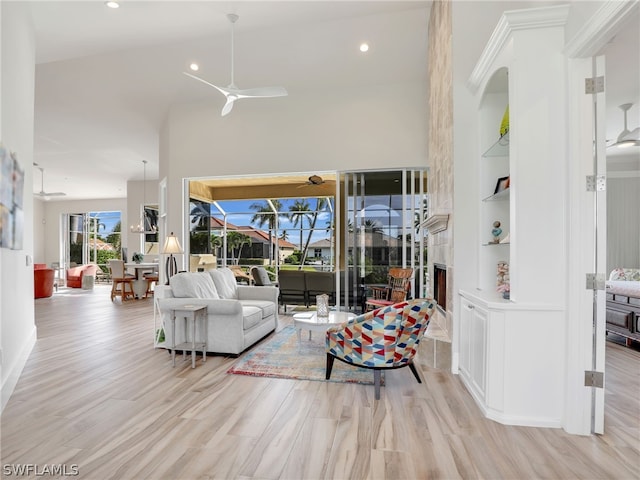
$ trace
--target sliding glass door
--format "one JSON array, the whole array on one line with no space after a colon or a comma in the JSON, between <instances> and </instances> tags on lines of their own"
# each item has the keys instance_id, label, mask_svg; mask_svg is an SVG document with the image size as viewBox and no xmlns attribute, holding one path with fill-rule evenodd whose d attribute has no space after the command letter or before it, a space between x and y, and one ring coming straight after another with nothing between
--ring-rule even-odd
<instances>
[{"instance_id":1,"label":"sliding glass door","mask_svg":"<svg viewBox=\"0 0 640 480\"><path fill-rule=\"evenodd\" d=\"M341 204L339 220L336 231L339 240L338 269L340 273L341 304L346 308L362 311L368 289L372 286L386 285L388 272L391 267L413 268L413 275L411 296L421 296L425 289L426 243L418 227L426 215L426 170L407 169L405 170L352 172L346 172L340 175Z\"/></svg>"}]
</instances>

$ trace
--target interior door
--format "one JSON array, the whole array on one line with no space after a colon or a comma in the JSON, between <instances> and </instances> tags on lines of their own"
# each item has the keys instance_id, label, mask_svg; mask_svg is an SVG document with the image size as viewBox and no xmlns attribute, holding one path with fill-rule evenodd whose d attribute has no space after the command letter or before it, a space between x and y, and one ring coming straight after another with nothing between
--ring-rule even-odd
<instances>
[{"instance_id":1,"label":"interior door","mask_svg":"<svg viewBox=\"0 0 640 480\"><path fill-rule=\"evenodd\" d=\"M594 118L594 145L593 170L596 180L593 205L594 217L594 270L599 280L593 291L593 358L592 371L605 373L606 304L606 294L604 288L604 280L606 276L606 235L607 231L606 206L606 105L605 90L593 92ZM592 387L592 433L604 434L604 385L600 387ZM597 56L592 59L592 78L605 77L605 60L603 56Z\"/></svg>"}]
</instances>

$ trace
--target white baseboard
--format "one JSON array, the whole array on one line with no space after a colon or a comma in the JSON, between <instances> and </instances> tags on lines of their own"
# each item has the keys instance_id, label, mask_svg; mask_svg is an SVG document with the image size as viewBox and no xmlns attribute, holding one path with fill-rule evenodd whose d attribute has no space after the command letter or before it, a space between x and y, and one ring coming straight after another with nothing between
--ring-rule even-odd
<instances>
[{"instance_id":1,"label":"white baseboard","mask_svg":"<svg viewBox=\"0 0 640 480\"><path fill-rule=\"evenodd\" d=\"M13 392L30 354L35 344L37 337L37 330L34 324L32 331L24 345L18 357L10 367L10 369L2 384L1 393L0 414L3 411Z\"/></svg>"}]
</instances>

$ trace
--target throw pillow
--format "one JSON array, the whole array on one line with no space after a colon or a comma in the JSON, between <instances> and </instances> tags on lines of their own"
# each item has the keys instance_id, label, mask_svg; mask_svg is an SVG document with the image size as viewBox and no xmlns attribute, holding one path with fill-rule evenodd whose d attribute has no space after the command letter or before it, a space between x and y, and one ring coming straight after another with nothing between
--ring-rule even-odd
<instances>
[{"instance_id":1,"label":"throw pillow","mask_svg":"<svg viewBox=\"0 0 640 480\"><path fill-rule=\"evenodd\" d=\"M233 272L228 268L219 268L208 272L210 275L221 298L226 299L238 299L237 288L237 284Z\"/></svg>"},{"instance_id":2,"label":"throw pillow","mask_svg":"<svg viewBox=\"0 0 640 480\"><path fill-rule=\"evenodd\" d=\"M187 272L183 272L175 275L170 278L170 284L174 297L181 298L211 298L216 299L220 298L215 286L210 276L205 272L199 272L195 273Z\"/></svg>"}]
</instances>

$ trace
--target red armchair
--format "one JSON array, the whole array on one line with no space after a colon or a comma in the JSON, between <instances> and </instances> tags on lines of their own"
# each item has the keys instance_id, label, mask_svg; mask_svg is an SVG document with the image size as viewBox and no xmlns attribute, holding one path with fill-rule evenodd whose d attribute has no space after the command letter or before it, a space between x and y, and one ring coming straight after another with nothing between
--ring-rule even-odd
<instances>
[{"instance_id":1,"label":"red armchair","mask_svg":"<svg viewBox=\"0 0 640 480\"><path fill-rule=\"evenodd\" d=\"M53 296L54 280L54 269L48 268L46 264L34 264L34 298L44 298Z\"/></svg>"},{"instance_id":2,"label":"red armchair","mask_svg":"<svg viewBox=\"0 0 640 480\"><path fill-rule=\"evenodd\" d=\"M74 288L82 288L82 280L83 276L91 276L95 277L97 272L98 266L95 264L86 264L67 269L66 274L66 286Z\"/></svg>"}]
</instances>

